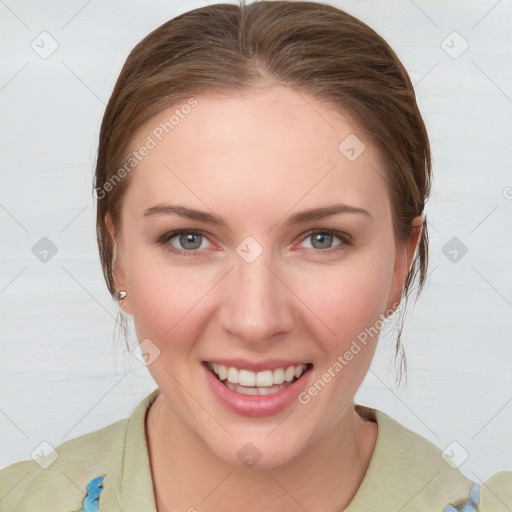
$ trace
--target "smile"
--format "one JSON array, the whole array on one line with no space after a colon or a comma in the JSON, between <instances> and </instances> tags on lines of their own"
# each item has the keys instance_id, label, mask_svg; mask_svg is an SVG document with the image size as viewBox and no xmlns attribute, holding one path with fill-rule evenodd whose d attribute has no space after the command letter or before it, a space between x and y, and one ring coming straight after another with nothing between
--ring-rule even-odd
<instances>
[{"instance_id":1,"label":"smile","mask_svg":"<svg viewBox=\"0 0 512 512\"><path fill-rule=\"evenodd\" d=\"M257 395L261 396L274 394L290 386L302 376L312 365L309 363L259 371L256 372L212 362L208 362L207 366L211 373L230 390L236 393L247 395Z\"/></svg>"}]
</instances>

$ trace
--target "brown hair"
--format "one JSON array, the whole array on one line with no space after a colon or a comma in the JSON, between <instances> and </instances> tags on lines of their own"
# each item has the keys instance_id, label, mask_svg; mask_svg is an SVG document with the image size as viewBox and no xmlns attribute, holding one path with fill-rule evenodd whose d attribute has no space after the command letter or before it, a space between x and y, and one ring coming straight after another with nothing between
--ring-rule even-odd
<instances>
[{"instance_id":1,"label":"brown hair","mask_svg":"<svg viewBox=\"0 0 512 512\"><path fill-rule=\"evenodd\" d=\"M416 100L411 80L397 56L383 38L367 25L339 9L322 3L290 1L256 1L248 5L215 4L184 13L167 22L148 35L135 47L126 60L107 106L101 126L95 181L97 204L97 236L103 273L110 293L115 295L114 265L114 243L107 230L105 216L110 213L116 233L119 233L122 198L130 182L130 174L114 181L127 158L134 137L156 114L193 96L215 92L231 95L267 80L286 85L349 114L376 144L385 163L393 217L395 240L400 243L412 234L412 219L422 213L430 192L431 168L429 140ZM427 226L425 221L414 259L406 279L402 298L406 303L416 280L418 294L425 281L428 256ZM396 347L396 354L401 353L400 380L406 364L400 340L403 323L402 316Z\"/></svg>"}]
</instances>

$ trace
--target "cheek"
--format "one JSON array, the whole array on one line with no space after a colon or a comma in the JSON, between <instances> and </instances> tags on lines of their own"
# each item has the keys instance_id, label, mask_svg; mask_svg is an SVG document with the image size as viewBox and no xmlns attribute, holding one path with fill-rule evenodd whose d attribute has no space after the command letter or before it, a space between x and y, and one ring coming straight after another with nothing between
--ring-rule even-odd
<instances>
[{"instance_id":1,"label":"cheek","mask_svg":"<svg viewBox=\"0 0 512 512\"><path fill-rule=\"evenodd\" d=\"M393 270L392 254L382 253L377 257L368 253L367 258L362 256L342 262L336 267L325 267L312 271L306 271L294 280L295 289L300 290L300 297L306 305L324 325L324 339L326 326L332 335L325 339L332 339L332 344L336 346L347 343L366 328L374 324L385 310L392 282Z\"/></svg>"},{"instance_id":2,"label":"cheek","mask_svg":"<svg viewBox=\"0 0 512 512\"><path fill-rule=\"evenodd\" d=\"M149 338L162 348L171 342L174 351L187 346L189 340L194 338L195 329L199 329L204 308L202 300L205 295L215 285L215 273L210 269L204 269L166 264L161 261L156 262L150 256L134 252L127 263L126 281L131 297L130 303L138 340Z\"/></svg>"},{"instance_id":3,"label":"cheek","mask_svg":"<svg viewBox=\"0 0 512 512\"><path fill-rule=\"evenodd\" d=\"M371 262L360 259L356 263L343 266L330 274L323 270L316 275L310 274L304 276L303 283L305 302L309 310L314 311L317 317L309 322L309 330L317 344L319 357L314 378L302 396L300 404L306 404L310 411L315 411L324 418L323 425L331 425L337 420L349 401L355 396L367 373L374 355L380 330L383 325L383 317L392 280L392 257L383 255L379 258Z\"/></svg>"}]
</instances>

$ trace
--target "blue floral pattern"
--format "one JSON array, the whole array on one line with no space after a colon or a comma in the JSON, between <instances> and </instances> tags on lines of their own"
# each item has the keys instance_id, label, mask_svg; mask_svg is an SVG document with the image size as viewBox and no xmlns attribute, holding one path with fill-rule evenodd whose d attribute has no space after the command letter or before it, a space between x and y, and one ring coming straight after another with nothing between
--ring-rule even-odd
<instances>
[{"instance_id":1,"label":"blue floral pattern","mask_svg":"<svg viewBox=\"0 0 512 512\"><path fill-rule=\"evenodd\" d=\"M103 484L104 476L98 476L90 481L86 486L86 494L84 498L82 503L83 507L76 512L99 512L99 496L103 489Z\"/></svg>"},{"instance_id":2,"label":"blue floral pattern","mask_svg":"<svg viewBox=\"0 0 512 512\"><path fill-rule=\"evenodd\" d=\"M442 512L478 512L478 508L480 496L480 489L478 484L474 484L471 489L469 494L469 498L459 503L454 505L450 504Z\"/></svg>"}]
</instances>

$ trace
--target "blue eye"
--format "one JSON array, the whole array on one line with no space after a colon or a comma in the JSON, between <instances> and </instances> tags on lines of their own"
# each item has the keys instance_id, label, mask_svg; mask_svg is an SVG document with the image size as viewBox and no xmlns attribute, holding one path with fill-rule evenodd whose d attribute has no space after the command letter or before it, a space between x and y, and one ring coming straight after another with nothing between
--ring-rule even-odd
<instances>
[{"instance_id":1,"label":"blue eye","mask_svg":"<svg viewBox=\"0 0 512 512\"><path fill-rule=\"evenodd\" d=\"M187 230L180 230L167 233L158 239L157 243L165 247L165 249L174 254L182 256L199 256L203 254L204 250L209 247L203 244L209 241L206 235L199 231ZM343 250L352 243L351 237L347 234L331 230L320 230L312 230L302 236L302 244L310 239L310 245L305 247L321 255Z\"/></svg>"},{"instance_id":2,"label":"blue eye","mask_svg":"<svg viewBox=\"0 0 512 512\"><path fill-rule=\"evenodd\" d=\"M317 249L330 249L334 241L334 237L332 233L328 232L320 232L320 231L312 234L308 234L305 240L311 240L312 248Z\"/></svg>"},{"instance_id":3,"label":"blue eye","mask_svg":"<svg viewBox=\"0 0 512 512\"><path fill-rule=\"evenodd\" d=\"M349 235L330 230L312 230L306 234L304 241L311 240L309 249L310 248L320 253L328 253L344 249L346 246L352 244ZM338 243L333 244L337 239Z\"/></svg>"},{"instance_id":4,"label":"blue eye","mask_svg":"<svg viewBox=\"0 0 512 512\"><path fill-rule=\"evenodd\" d=\"M197 231L186 231L176 231L165 234L159 241L160 244L165 245L168 250L173 253L183 255L200 255L205 247L201 247L203 242L208 239L203 234ZM170 242L175 239L179 245L178 247Z\"/></svg>"},{"instance_id":5,"label":"blue eye","mask_svg":"<svg viewBox=\"0 0 512 512\"><path fill-rule=\"evenodd\" d=\"M177 234L179 243L184 249L188 250L192 250L197 249L201 246L202 238L203 238L201 234L189 233L178 235Z\"/></svg>"}]
</instances>

